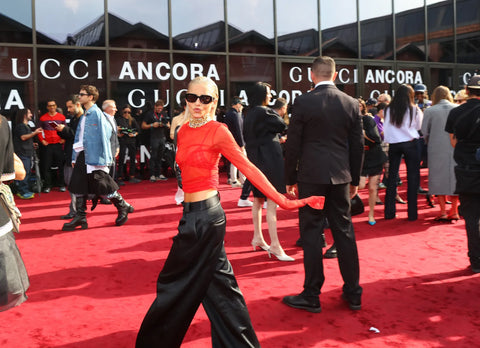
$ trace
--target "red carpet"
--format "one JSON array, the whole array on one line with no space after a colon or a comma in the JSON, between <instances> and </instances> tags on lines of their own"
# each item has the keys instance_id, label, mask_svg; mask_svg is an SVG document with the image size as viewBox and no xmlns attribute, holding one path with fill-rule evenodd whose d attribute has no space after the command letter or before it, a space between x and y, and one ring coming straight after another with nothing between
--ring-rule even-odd
<instances>
[{"instance_id":1,"label":"red carpet","mask_svg":"<svg viewBox=\"0 0 480 348\"><path fill-rule=\"evenodd\" d=\"M398 205L397 220L383 221L383 206L377 206L377 223L374 227L367 225L367 212L354 218L361 265L361 283L364 288L363 309L357 312L350 311L340 299L342 283L336 260L325 260L326 281L321 297L323 313L315 314L289 308L281 303L282 297L302 291L303 275L302 250L294 246L298 233L297 212L279 210L279 235L287 254L296 258L295 262L287 263L269 259L266 252L253 252L251 247L252 227L250 209L235 207L241 190L221 185L222 202L227 215L226 250L246 300L256 332L263 347L475 347L480 341L480 275L471 275L468 264L464 223L442 224L433 222L439 208L427 208L424 196L419 196L419 220L409 223L406 218L406 205ZM16 237L31 280L27 303L1 314L0 348L36 347L89 348L95 347L110 348L133 347L136 334L143 317L154 298L156 279L166 257L181 214L181 207L174 205L175 181L171 179L167 182L151 183L147 181L123 187L121 192L136 208L126 225L119 227L112 225L117 213L113 206L99 205L94 212L88 214L89 229L72 232L60 232L63 221L58 217L68 212L69 194L54 191L31 200L17 202L23 214L22 232ZM183 347L211 347L209 321L201 307L185 338ZM404 199L407 182L399 189ZM368 195L365 190L360 193L365 203ZM327 240L331 244L331 233L327 230ZM381 332L368 331L372 326Z\"/></svg>"}]
</instances>

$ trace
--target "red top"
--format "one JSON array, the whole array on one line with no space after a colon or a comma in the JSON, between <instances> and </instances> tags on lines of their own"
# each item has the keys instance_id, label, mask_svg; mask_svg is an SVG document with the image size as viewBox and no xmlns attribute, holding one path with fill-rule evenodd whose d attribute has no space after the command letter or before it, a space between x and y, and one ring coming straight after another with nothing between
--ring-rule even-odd
<instances>
[{"instance_id":1,"label":"red top","mask_svg":"<svg viewBox=\"0 0 480 348\"><path fill-rule=\"evenodd\" d=\"M192 128L186 123L180 128L178 135L176 160L181 170L183 192L190 193L211 189L217 190L219 181L218 168L219 160L222 154L249 179L254 186L284 209L294 209L308 204L317 209L323 208L324 197L315 196L299 200L290 200L285 196L277 192L262 172L250 162L240 149L229 130L224 124L212 120L199 128Z\"/></svg>"},{"instance_id":2,"label":"red top","mask_svg":"<svg viewBox=\"0 0 480 348\"><path fill-rule=\"evenodd\" d=\"M40 117L40 126L43 130L43 134L41 133L38 134L38 137L41 141L45 139L49 144L54 144L59 143L62 138L60 137L55 129L49 122L54 122L58 124L65 124L66 122L65 116L57 112L54 116L51 116L47 113Z\"/></svg>"}]
</instances>

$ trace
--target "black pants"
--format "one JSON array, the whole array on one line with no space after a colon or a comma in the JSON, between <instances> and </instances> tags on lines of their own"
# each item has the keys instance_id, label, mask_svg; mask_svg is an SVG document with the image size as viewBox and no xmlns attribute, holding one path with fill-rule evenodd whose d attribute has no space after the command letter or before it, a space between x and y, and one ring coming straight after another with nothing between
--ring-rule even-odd
<instances>
[{"instance_id":1,"label":"black pants","mask_svg":"<svg viewBox=\"0 0 480 348\"><path fill-rule=\"evenodd\" d=\"M241 194L240 199L247 200L253 188L253 186L248 179L246 179L243 185L242 191Z\"/></svg>"},{"instance_id":2,"label":"black pants","mask_svg":"<svg viewBox=\"0 0 480 348\"><path fill-rule=\"evenodd\" d=\"M121 178L126 178L135 176L136 168L136 147L135 143L120 143L120 147L118 165L118 170L117 175ZM128 148L129 164L130 162L128 175L124 176L125 174L125 164L126 166L125 160L127 153Z\"/></svg>"},{"instance_id":3,"label":"black pants","mask_svg":"<svg viewBox=\"0 0 480 348\"><path fill-rule=\"evenodd\" d=\"M480 268L480 194L459 194L460 206L459 211L465 220L465 226L467 235L468 253L471 265L475 268Z\"/></svg>"},{"instance_id":4,"label":"black pants","mask_svg":"<svg viewBox=\"0 0 480 348\"><path fill-rule=\"evenodd\" d=\"M339 267L344 282L343 291L349 299L355 300L361 298L362 290L359 284L359 264L357 247L351 218L350 209L349 184L332 185L328 184L322 184L298 183L300 199L315 195L326 196L324 210L313 209L307 205L299 209L300 234L304 251L304 260L305 278L303 295L307 297L318 296L325 280L323 264L323 231L325 224L325 217L327 218L337 250Z\"/></svg>"},{"instance_id":5,"label":"black pants","mask_svg":"<svg viewBox=\"0 0 480 348\"><path fill-rule=\"evenodd\" d=\"M192 203L184 203L184 212L178 228L179 233L175 236L170 252L157 281L157 296L143 320L136 342L136 348L148 348L163 347L168 348L179 347L201 302L211 322L212 347L260 347L251 323L244 299L239 289L231 266L226 256L224 248L224 240L226 220L218 196L203 201Z\"/></svg>"},{"instance_id":6,"label":"black pants","mask_svg":"<svg viewBox=\"0 0 480 348\"><path fill-rule=\"evenodd\" d=\"M407 192L408 214L408 220L414 221L418 218L417 199L417 192L419 187L420 177L420 157L417 138L412 141L397 143L393 143L389 144L389 177L387 183L385 202L384 217L387 219L391 219L395 217L396 211L396 206L395 199L397 192L397 179L399 175L399 169L402 157L402 154L405 160L407 171Z\"/></svg>"},{"instance_id":7,"label":"black pants","mask_svg":"<svg viewBox=\"0 0 480 348\"><path fill-rule=\"evenodd\" d=\"M57 171L58 175L58 184L64 187L64 175L63 171L64 163L64 154L62 144L58 143L56 144L49 144L44 148L43 165L43 173L45 181L45 187L48 188L52 187L52 175L51 166L58 167Z\"/></svg>"},{"instance_id":8,"label":"black pants","mask_svg":"<svg viewBox=\"0 0 480 348\"><path fill-rule=\"evenodd\" d=\"M162 163L162 159L164 155L165 149L165 141L166 141L165 137L160 137L156 138L151 138L150 141L151 150L150 157L150 176L159 176L161 173Z\"/></svg>"}]
</instances>

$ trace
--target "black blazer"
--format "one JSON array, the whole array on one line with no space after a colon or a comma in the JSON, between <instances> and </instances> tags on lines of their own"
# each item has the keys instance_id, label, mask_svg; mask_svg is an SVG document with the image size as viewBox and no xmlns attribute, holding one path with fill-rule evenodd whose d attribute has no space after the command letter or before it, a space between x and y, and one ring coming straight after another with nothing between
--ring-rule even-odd
<instances>
[{"instance_id":1,"label":"black blazer","mask_svg":"<svg viewBox=\"0 0 480 348\"><path fill-rule=\"evenodd\" d=\"M239 147L244 147L245 143L243 135L243 119L241 113L237 112L237 110L233 108L230 108L225 115L224 121L228 128L232 134Z\"/></svg>"},{"instance_id":2,"label":"black blazer","mask_svg":"<svg viewBox=\"0 0 480 348\"><path fill-rule=\"evenodd\" d=\"M358 186L363 161L364 141L362 130L362 121L357 100L340 91L333 85L320 85L315 89L296 98L293 107L292 116L287 135L285 168L287 185L292 185L298 182L318 184L339 184L350 183L354 186Z\"/></svg>"}]
</instances>

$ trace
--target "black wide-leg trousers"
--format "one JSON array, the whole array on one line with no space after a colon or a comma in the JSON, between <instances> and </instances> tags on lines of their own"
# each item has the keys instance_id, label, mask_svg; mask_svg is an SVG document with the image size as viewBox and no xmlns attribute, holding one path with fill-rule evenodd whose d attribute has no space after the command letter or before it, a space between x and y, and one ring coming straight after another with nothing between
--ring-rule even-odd
<instances>
[{"instance_id":1,"label":"black wide-leg trousers","mask_svg":"<svg viewBox=\"0 0 480 348\"><path fill-rule=\"evenodd\" d=\"M150 348L163 347L168 348L179 347L200 304L202 303L211 323L212 339L212 347L256 347L260 346L252 325L243 296L238 286L231 266L225 254L224 243L226 220L218 195L203 201L191 203L184 203L184 211L178 227L178 233L174 238L172 247L157 281L157 296L143 320L136 342L136 348Z\"/></svg>"}]
</instances>

